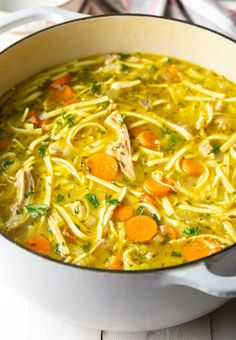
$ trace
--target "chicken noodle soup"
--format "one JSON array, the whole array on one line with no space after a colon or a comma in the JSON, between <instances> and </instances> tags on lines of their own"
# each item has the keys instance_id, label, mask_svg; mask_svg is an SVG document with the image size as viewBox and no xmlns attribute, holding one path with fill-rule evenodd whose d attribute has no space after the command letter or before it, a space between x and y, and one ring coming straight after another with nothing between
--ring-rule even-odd
<instances>
[{"instance_id":1,"label":"chicken noodle soup","mask_svg":"<svg viewBox=\"0 0 236 340\"><path fill-rule=\"evenodd\" d=\"M171 57L146 54L123 54L119 53L73 60L39 74L12 89L1 98L0 155L0 192L1 230L11 238L33 251L73 264L92 267L123 270L134 270L156 268L176 265L208 256L236 242L236 131L236 85L210 70Z\"/></svg>"}]
</instances>

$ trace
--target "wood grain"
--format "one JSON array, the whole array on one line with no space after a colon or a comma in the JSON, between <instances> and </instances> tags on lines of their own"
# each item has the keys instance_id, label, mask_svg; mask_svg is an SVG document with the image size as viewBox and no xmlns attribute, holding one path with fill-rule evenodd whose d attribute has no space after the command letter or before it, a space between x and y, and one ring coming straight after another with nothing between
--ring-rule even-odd
<instances>
[{"instance_id":1,"label":"wood grain","mask_svg":"<svg viewBox=\"0 0 236 340\"><path fill-rule=\"evenodd\" d=\"M229 302L219 309L211 313L210 317L211 319L212 340L235 340L236 338L236 299L234 299Z\"/></svg>"}]
</instances>

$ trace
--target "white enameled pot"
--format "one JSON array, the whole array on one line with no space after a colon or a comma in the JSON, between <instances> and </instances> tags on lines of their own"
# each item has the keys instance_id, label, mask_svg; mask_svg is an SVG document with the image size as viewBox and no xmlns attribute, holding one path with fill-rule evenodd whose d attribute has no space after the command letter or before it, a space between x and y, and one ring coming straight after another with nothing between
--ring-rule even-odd
<instances>
[{"instance_id":1,"label":"white enameled pot","mask_svg":"<svg viewBox=\"0 0 236 340\"><path fill-rule=\"evenodd\" d=\"M231 297L236 296L236 267L235 263L236 245L213 256L185 265L165 269L131 272L108 271L85 268L63 263L32 253L0 234L0 277L34 303L57 316L87 327L103 329L129 331L139 331L157 329L168 327L194 319L215 309L224 303ZM9 16L0 22L0 32L36 19L49 19L59 22L65 20L74 19L39 32L28 37L4 50L0 56L0 95L14 85L40 71L73 58L113 52L148 52L169 55L183 59L211 68L236 82L236 44L232 40L206 29L181 22L152 16L132 15L104 16L79 19L71 18L76 15L62 10L38 8L38 9L22 11Z\"/></svg>"}]
</instances>

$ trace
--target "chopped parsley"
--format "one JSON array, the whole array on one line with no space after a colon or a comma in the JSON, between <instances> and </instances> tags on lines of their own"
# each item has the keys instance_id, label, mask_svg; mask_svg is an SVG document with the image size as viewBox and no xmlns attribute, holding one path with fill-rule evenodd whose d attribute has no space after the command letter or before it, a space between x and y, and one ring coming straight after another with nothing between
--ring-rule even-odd
<instances>
[{"instance_id":1,"label":"chopped parsley","mask_svg":"<svg viewBox=\"0 0 236 340\"><path fill-rule=\"evenodd\" d=\"M124 60L128 59L130 56L130 54L126 53L120 53L121 59Z\"/></svg>"},{"instance_id":2,"label":"chopped parsley","mask_svg":"<svg viewBox=\"0 0 236 340\"><path fill-rule=\"evenodd\" d=\"M29 191L27 193L26 192L24 196L26 197L24 198L28 198L30 195L34 194L33 188L31 187Z\"/></svg>"},{"instance_id":3,"label":"chopped parsley","mask_svg":"<svg viewBox=\"0 0 236 340\"><path fill-rule=\"evenodd\" d=\"M179 252L173 251L171 254L171 256L177 257L181 257L183 255Z\"/></svg>"},{"instance_id":4,"label":"chopped parsley","mask_svg":"<svg viewBox=\"0 0 236 340\"><path fill-rule=\"evenodd\" d=\"M54 253L58 255L61 255L61 248L59 243L56 243L55 246Z\"/></svg>"},{"instance_id":5,"label":"chopped parsley","mask_svg":"<svg viewBox=\"0 0 236 340\"><path fill-rule=\"evenodd\" d=\"M74 116L70 113L62 113L62 117L60 121L56 122L60 125L63 126L69 125L69 127L73 127L75 124L75 120Z\"/></svg>"},{"instance_id":6,"label":"chopped parsley","mask_svg":"<svg viewBox=\"0 0 236 340\"><path fill-rule=\"evenodd\" d=\"M100 91L100 86L101 88L100 84L99 84L94 80L93 80L90 87L90 92L94 94L99 93Z\"/></svg>"},{"instance_id":7,"label":"chopped parsley","mask_svg":"<svg viewBox=\"0 0 236 340\"><path fill-rule=\"evenodd\" d=\"M136 212L137 215L145 215L145 209L142 207L138 207L137 211Z\"/></svg>"},{"instance_id":8,"label":"chopped parsley","mask_svg":"<svg viewBox=\"0 0 236 340\"><path fill-rule=\"evenodd\" d=\"M56 200L57 203L60 203L65 200L65 199L64 195L58 194Z\"/></svg>"},{"instance_id":9,"label":"chopped parsley","mask_svg":"<svg viewBox=\"0 0 236 340\"><path fill-rule=\"evenodd\" d=\"M120 203L118 199L107 199L106 202L107 203L111 205L115 205L114 206L119 204Z\"/></svg>"},{"instance_id":10,"label":"chopped parsley","mask_svg":"<svg viewBox=\"0 0 236 340\"><path fill-rule=\"evenodd\" d=\"M197 227L191 227L193 228L188 227L183 230L183 233L189 236L195 236L199 234L201 230L201 227L199 226L195 226Z\"/></svg>"},{"instance_id":11,"label":"chopped parsley","mask_svg":"<svg viewBox=\"0 0 236 340\"><path fill-rule=\"evenodd\" d=\"M98 133L105 134L106 133L105 129L99 128L97 131Z\"/></svg>"},{"instance_id":12,"label":"chopped parsley","mask_svg":"<svg viewBox=\"0 0 236 340\"><path fill-rule=\"evenodd\" d=\"M38 150L39 154L43 157L46 155L47 147L47 146L43 144L43 146L42 144Z\"/></svg>"},{"instance_id":13,"label":"chopped parsley","mask_svg":"<svg viewBox=\"0 0 236 340\"><path fill-rule=\"evenodd\" d=\"M80 210L79 206L78 206L74 208L74 213L78 214Z\"/></svg>"},{"instance_id":14,"label":"chopped parsley","mask_svg":"<svg viewBox=\"0 0 236 340\"><path fill-rule=\"evenodd\" d=\"M120 71L124 73L129 73L131 70L132 69L128 66L124 64L121 64L120 67Z\"/></svg>"},{"instance_id":15,"label":"chopped parsley","mask_svg":"<svg viewBox=\"0 0 236 340\"><path fill-rule=\"evenodd\" d=\"M157 71L159 69L155 66L157 65L152 64L154 65L151 65L150 70L153 72Z\"/></svg>"},{"instance_id":16,"label":"chopped parsley","mask_svg":"<svg viewBox=\"0 0 236 340\"><path fill-rule=\"evenodd\" d=\"M169 135L169 146L164 150L167 152L169 152L173 150L177 143L181 141L181 139L177 134L173 133Z\"/></svg>"},{"instance_id":17,"label":"chopped parsley","mask_svg":"<svg viewBox=\"0 0 236 340\"><path fill-rule=\"evenodd\" d=\"M205 219L209 219L211 216L211 214L209 213L204 213L203 215Z\"/></svg>"},{"instance_id":18,"label":"chopped parsley","mask_svg":"<svg viewBox=\"0 0 236 340\"><path fill-rule=\"evenodd\" d=\"M212 143L213 153L218 154L220 152L221 144L222 143L215 142L217 143Z\"/></svg>"},{"instance_id":19,"label":"chopped parsley","mask_svg":"<svg viewBox=\"0 0 236 340\"><path fill-rule=\"evenodd\" d=\"M88 200L88 201L93 207L97 207L99 206L99 202L96 196L96 194L93 194L89 193L85 195L84 194L84 198Z\"/></svg>"},{"instance_id":20,"label":"chopped parsley","mask_svg":"<svg viewBox=\"0 0 236 340\"><path fill-rule=\"evenodd\" d=\"M152 213L154 214L151 214L152 217L157 223L160 222L156 214Z\"/></svg>"},{"instance_id":21,"label":"chopped parsley","mask_svg":"<svg viewBox=\"0 0 236 340\"><path fill-rule=\"evenodd\" d=\"M27 206L26 204L26 209L29 214L30 214L32 218L36 218L36 217L44 215L47 210L49 209L48 205L42 204L28 204Z\"/></svg>"},{"instance_id":22,"label":"chopped parsley","mask_svg":"<svg viewBox=\"0 0 236 340\"><path fill-rule=\"evenodd\" d=\"M122 124L125 124L126 116L125 114L121 114L121 120Z\"/></svg>"},{"instance_id":23,"label":"chopped parsley","mask_svg":"<svg viewBox=\"0 0 236 340\"><path fill-rule=\"evenodd\" d=\"M85 242L82 246L83 250L85 251L89 251L91 248L91 243L87 241L88 242Z\"/></svg>"},{"instance_id":24,"label":"chopped parsley","mask_svg":"<svg viewBox=\"0 0 236 340\"><path fill-rule=\"evenodd\" d=\"M14 160L6 160L8 159L2 161L2 169L5 170L9 168L9 166L13 164L14 162Z\"/></svg>"}]
</instances>

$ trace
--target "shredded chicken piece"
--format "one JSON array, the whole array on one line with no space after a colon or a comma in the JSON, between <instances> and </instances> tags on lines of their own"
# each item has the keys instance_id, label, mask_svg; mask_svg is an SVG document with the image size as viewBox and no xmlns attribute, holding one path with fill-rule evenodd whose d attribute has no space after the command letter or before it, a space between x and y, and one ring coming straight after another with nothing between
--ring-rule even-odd
<instances>
[{"instance_id":1,"label":"shredded chicken piece","mask_svg":"<svg viewBox=\"0 0 236 340\"><path fill-rule=\"evenodd\" d=\"M117 112L113 112L105 120L106 124L110 126L117 131L118 135L118 140L110 144L108 152L116 158L120 166L122 172L132 180L134 180L136 176L135 175L133 164L131 156L131 147L129 134L126 126L123 121L122 116Z\"/></svg>"},{"instance_id":2,"label":"shredded chicken piece","mask_svg":"<svg viewBox=\"0 0 236 340\"><path fill-rule=\"evenodd\" d=\"M22 170L19 170L16 175L16 183L15 183L17 190L17 196L18 200L16 206L16 210L22 209L23 205L28 204L29 200L30 200L30 196L29 194L34 191L35 185L34 180L30 172L30 170L24 170L26 169Z\"/></svg>"},{"instance_id":3,"label":"shredded chicken piece","mask_svg":"<svg viewBox=\"0 0 236 340\"><path fill-rule=\"evenodd\" d=\"M203 157L206 158L208 155L209 154L212 152L213 148L210 144L208 140L205 141L199 145L199 150Z\"/></svg>"}]
</instances>

